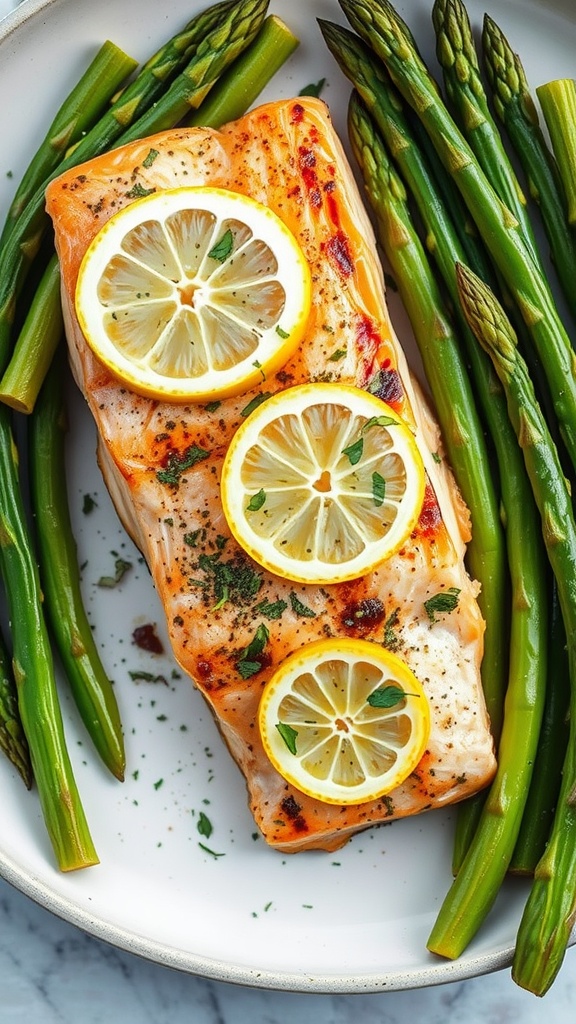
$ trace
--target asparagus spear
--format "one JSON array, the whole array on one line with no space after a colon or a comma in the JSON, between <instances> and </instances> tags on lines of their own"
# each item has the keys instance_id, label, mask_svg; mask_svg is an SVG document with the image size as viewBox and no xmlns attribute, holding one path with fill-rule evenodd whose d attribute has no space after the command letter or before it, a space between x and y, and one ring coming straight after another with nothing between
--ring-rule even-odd
<instances>
[{"instance_id":1,"label":"asparagus spear","mask_svg":"<svg viewBox=\"0 0 576 1024\"><path fill-rule=\"evenodd\" d=\"M551 256L566 300L576 317L576 291L574 287L576 276L576 242L567 222L566 199L556 163L546 144L524 70L518 55L514 53L502 31L489 16L485 14L482 38L485 68L492 92L494 110L504 127L526 176L530 193L540 208L543 224L549 243Z\"/></svg>"},{"instance_id":2,"label":"asparagus spear","mask_svg":"<svg viewBox=\"0 0 576 1024\"><path fill-rule=\"evenodd\" d=\"M52 653L43 614L42 599L37 567L28 530L19 484L17 451L12 434L8 408L0 405L0 567L7 591L13 646L13 667L17 686L19 711L29 747L34 776L47 829L60 868L65 871L92 865L98 862L78 792L66 745L53 668Z\"/></svg>"},{"instance_id":3,"label":"asparagus spear","mask_svg":"<svg viewBox=\"0 0 576 1024\"><path fill-rule=\"evenodd\" d=\"M35 292L23 325L17 339L12 357L4 375L0 380L0 400L20 412L27 413L32 412L41 386L62 336L63 328L63 317L60 293L60 272L57 257L53 254Z\"/></svg>"},{"instance_id":4,"label":"asparagus spear","mask_svg":"<svg viewBox=\"0 0 576 1024\"><path fill-rule=\"evenodd\" d=\"M483 239L522 314L545 372L560 431L572 463L576 467L576 378L572 346L557 311L548 282L535 264L525 244L517 221L495 193L478 164L470 148L450 116L438 93L436 85L407 36L396 21L394 9L387 0L379 0L377 5L365 0L340 0L341 5L354 28L364 37L383 61L399 90L421 119L446 169L454 178Z\"/></svg>"},{"instance_id":5,"label":"asparagus spear","mask_svg":"<svg viewBox=\"0 0 576 1024\"><path fill-rule=\"evenodd\" d=\"M343 27L320 20L320 27L327 45L363 100L417 204L425 223L425 232L431 251L445 273L454 301L457 297L454 262L464 257L464 243L456 241L448 212L427 164L412 138L410 125L404 114L402 102L378 68L364 43ZM472 479L477 490L472 492L470 483L458 476L458 483L470 501L478 502L478 515L473 514L473 536L467 552L467 563L471 574L481 582L480 605L487 624L485 654L483 668L483 684L494 734L497 740L500 730L505 683L508 641L506 622L507 571L503 533L491 468L482 460L477 468L472 469ZM487 361L474 341L469 347L476 362ZM446 254L447 239L452 240L452 249ZM476 265L485 268L479 253ZM486 404L491 408L491 398L487 397ZM465 251L470 253L470 242Z\"/></svg>"},{"instance_id":6,"label":"asparagus spear","mask_svg":"<svg viewBox=\"0 0 576 1024\"><path fill-rule=\"evenodd\" d=\"M28 746L24 733L18 707L16 685L10 663L10 659L3 637L0 633L0 748L16 768L21 776L27 788L31 788L33 779Z\"/></svg>"},{"instance_id":7,"label":"asparagus spear","mask_svg":"<svg viewBox=\"0 0 576 1024\"><path fill-rule=\"evenodd\" d=\"M0 243L2 244L13 225L36 190L63 158L69 146L77 142L103 114L107 106L120 86L137 67L137 62L127 55L111 41L106 41L100 48L86 71L60 107L46 135L24 174L9 208Z\"/></svg>"},{"instance_id":8,"label":"asparagus spear","mask_svg":"<svg viewBox=\"0 0 576 1024\"><path fill-rule=\"evenodd\" d=\"M574 137L574 126L576 122L576 82L571 78L552 81L539 86L536 90L550 136L553 151L556 158L559 174L563 184L567 202L568 221L570 225L576 224L576 147Z\"/></svg>"},{"instance_id":9,"label":"asparagus spear","mask_svg":"<svg viewBox=\"0 0 576 1024\"><path fill-rule=\"evenodd\" d=\"M173 126L198 107L218 78L255 38L264 20L269 0L240 0L223 20L202 40L189 64L173 82L162 97L162 101L148 108L122 135L121 144L139 139Z\"/></svg>"},{"instance_id":10,"label":"asparagus spear","mask_svg":"<svg viewBox=\"0 0 576 1024\"><path fill-rule=\"evenodd\" d=\"M434 0L432 18L437 40L436 53L443 72L445 91L461 129L485 174L496 192L516 218L523 232L526 244L536 261L541 262L528 212L526 198L511 164L489 107L482 80L469 17L462 0Z\"/></svg>"},{"instance_id":11,"label":"asparagus spear","mask_svg":"<svg viewBox=\"0 0 576 1024\"><path fill-rule=\"evenodd\" d=\"M515 334L503 310L489 289L467 269L459 267L459 285L464 311L472 329L492 359L507 396L509 414L516 432L541 518L542 532L550 564L555 577L567 642L570 689L570 730L559 799L546 850L536 867L534 879L519 928L513 964L513 978L521 986L541 996L547 991L560 969L576 913L576 606L575 593L576 567L576 525L570 494L557 451L538 405L526 365L517 348Z\"/></svg>"},{"instance_id":12,"label":"asparagus spear","mask_svg":"<svg viewBox=\"0 0 576 1024\"><path fill-rule=\"evenodd\" d=\"M46 612L72 693L84 724L103 762L117 779L124 780L125 755L120 716L114 690L102 664L84 608L80 586L76 546L69 517L65 465L65 433L67 425L63 391L64 371L63 360L57 358L52 364L30 422L29 445L29 461L32 497L38 540L41 581L45 600Z\"/></svg>"},{"instance_id":13,"label":"asparagus spear","mask_svg":"<svg viewBox=\"0 0 576 1024\"><path fill-rule=\"evenodd\" d=\"M284 22L277 15L269 15L264 21L258 34L248 48L244 50L213 87L204 101L184 121L185 126L205 126L217 128L229 121L237 119L249 109L271 79L299 45L299 41Z\"/></svg>"},{"instance_id":14,"label":"asparagus spear","mask_svg":"<svg viewBox=\"0 0 576 1024\"><path fill-rule=\"evenodd\" d=\"M202 43L202 52L198 59L199 65L207 71L209 77L207 81L197 83L199 96L203 87L211 83L210 40L215 37L220 48L222 43L219 33L220 22L235 25L236 16L240 18L244 0L234 0L233 3L217 4L197 16L181 31L156 52L113 105L79 143L48 176L30 199L14 226L0 252L0 373L4 372L11 354L11 333L18 295L47 228L48 220L44 207L45 187L54 176L124 141L131 126L151 104L162 114L168 105L166 84L187 60L194 61Z\"/></svg>"},{"instance_id":15,"label":"asparagus spear","mask_svg":"<svg viewBox=\"0 0 576 1024\"><path fill-rule=\"evenodd\" d=\"M550 637L548 645L546 699L540 736L526 808L514 852L508 868L511 873L523 875L533 875L536 866L546 847L561 784L562 764L565 756L568 733L569 684L565 632L558 602L556 586L553 586L550 610Z\"/></svg>"}]
</instances>

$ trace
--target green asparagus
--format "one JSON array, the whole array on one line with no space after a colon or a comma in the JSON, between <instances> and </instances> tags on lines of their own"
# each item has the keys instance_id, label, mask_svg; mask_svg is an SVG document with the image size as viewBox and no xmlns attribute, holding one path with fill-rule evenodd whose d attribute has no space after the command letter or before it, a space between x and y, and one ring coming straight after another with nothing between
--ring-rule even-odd
<instances>
[{"instance_id":1,"label":"green asparagus","mask_svg":"<svg viewBox=\"0 0 576 1024\"><path fill-rule=\"evenodd\" d=\"M33 409L41 386L63 333L63 317L60 293L60 272L57 257L53 254L32 299L23 325L18 335L12 357L0 382L0 401L23 413L30 413Z\"/></svg>"},{"instance_id":2,"label":"green asparagus","mask_svg":"<svg viewBox=\"0 0 576 1024\"><path fill-rule=\"evenodd\" d=\"M123 132L120 140L121 144L140 139L173 126L199 107L213 85L222 74L255 38L264 21L269 0L242 0L230 12L227 17L202 40L189 64L177 77L162 96L161 102L151 106Z\"/></svg>"},{"instance_id":3,"label":"green asparagus","mask_svg":"<svg viewBox=\"0 0 576 1024\"><path fill-rule=\"evenodd\" d=\"M29 750L18 709L18 702L16 685L11 667L9 654L3 637L0 633L0 748L12 763L18 771L28 789L30 789L33 781Z\"/></svg>"},{"instance_id":4,"label":"green asparagus","mask_svg":"<svg viewBox=\"0 0 576 1024\"><path fill-rule=\"evenodd\" d=\"M557 452L538 404L525 362L518 351L515 334L502 308L487 287L466 268L459 267L459 282L462 304L470 326L490 356L506 393L509 412L522 452L541 520L542 532L549 560L557 585L559 602L566 634L570 683L570 730L558 803L546 850L536 867L534 879L518 932L513 965L513 978L521 986L541 996L547 991L557 974L565 954L576 912L576 529L570 493Z\"/></svg>"},{"instance_id":5,"label":"green asparagus","mask_svg":"<svg viewBox=\"0 0 576 1024\"><path fill-rule=\"evenodd\" d=\"M64 370L63 360L55 359L51 367L30 420L29 447L29 469L38 545L41 581L47 615L65 673L83 722L104 764L120 780L124 779L125 753L120 716L114 690L102 664L84 608L80 585L76 546L69 518L65 463L65 435L67 424L63 390Z\"/></svg>"},{"instance_id":6,"label":"green asparagus","mask_svg":"<svg viewBox=\"0 0 576 1024\"><path fill-rule=\"evenodd\" d=\"M481 170L470 148L454 123L440 97L436 85L412 44L395 19L394 10L387 0L380 0L376 6L367 0L339 0L353 27L364 37L383 61L399 90L421 119L446 169L456 181L480 233L520 310L541 360L562 437L572 463L576 467L576 375L574 354L570 340L558 314L548 282L536 266L524 242L518 223L496 194Z\"/></svg>"},{"instance_id":7,"label":"green asparagus","mask_svg":"<svg viewBox=\"0 0 576 1024\"><path fill-rule=\"evenodd\" d=\"M562 181L566 198L568 221L570 225L576 225L576 144L574 136L574 126L576 122L576 81L571 78L552 81L539 86L536 91L550 136L553 151L556 158L559 174Z\"/></svg>"},{"instance_id":8,"label":"green asparagus","mask_svg":"<svg viewBox=\"0 0 576 1024\"><path fill-rule=\"evenodd\" d=\"M492 93L494 110L502 123L526 176L530 194L539 206L552 258L565 299L576 318L576 290L573 285L576 278L576 241L567 222L566 199L556 163L547 146L523 67L518 55L514 53L502 31L489 16L485 14L482 37L484 62Z\"/></svg>"},{"instance_id":9,"label":"green asparagus","mask_svg":"<svg viewBox=\"0 0 576 1024\"><path fill-rule=\"evenodd\" d=\"M462 0L435 0L432 11L432 18L437 40L436 53L442 69L446 94L462 131L486 176L501 199L516 218L521 228L526 245L537 263L540 259L525 196L505 149L497 126L492 116L484 89L469 17Z\"/></svg>"},{"instance_id":10,"label":"green asparagus","mask_svg":"<svg viewBox=\"0 0 576 1024\"><path fill-rule=\"evenodd\" d=\"M121 85L137 67L137 62L127 55L112 42L106 41L99 50L84 74L60 107L45 137L24 174L9 208L0 242L1 246L13 225L35 192L64 157L68 148L79 141L84 134L98 121Z\"/></svg>"},{"instance_id":11,"label":"green asparagus","mask_svg":"<svg viewBox=\"0 0 576 1024\"><path fill-rule=\"evenodd\" d=\"M0 568L6 588L11 626L14 673L17 687L19 712L29 747L33 772L46 825L60 869L66 871L97 864L98 859L88 828L66 745L54 674L52 652L43 613L41 588L20 489L17 454L10 423L10 409L0 405Z\"/></svg>"},{"instance_id":12,"label":"green asparagus","mask_svg":"<svg viewBox=\"0 0 576 1024\"><path fill-rule=\"evenodd\" d=\"M204 101L184 121L184 125L218 127L243 115L253 104L267 84L298 46L299 41L284 22L275 15L269 15L265 20L258 34L251 44L234 62L212 88Z\"/></svg>"},{"instance_id":13,"label":"green asparagus","mask_svg":"<svg viewBox=\"0 0 576 1024\"><path fill-rule=\"evenodd\" d=\"M537 863L544 852L558 798L561 781L562 765L565 755L568 733L569 684L565 632L557 596L557 588L553 585L550 606L550 638L548 643L546 700L538 748L525 812L514 852L508 869L512 874L533 875Z\"/></svg>"}]
</instances>

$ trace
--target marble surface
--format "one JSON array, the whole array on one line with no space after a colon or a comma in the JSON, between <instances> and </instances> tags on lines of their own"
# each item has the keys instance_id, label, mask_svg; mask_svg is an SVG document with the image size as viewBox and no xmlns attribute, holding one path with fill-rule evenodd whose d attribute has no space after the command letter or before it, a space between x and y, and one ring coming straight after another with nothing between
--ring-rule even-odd
<instances>
[{"instance_id":1,"label":"marble surface","mask_svg":"<svg viewBox=\"0 0 576 1024\"><path fill-rule=\"evenodd\" d=\"M514 985L508 971L433 988L379 994L335 996L278 992L238 987L181 974L123 953L85 934L41 908L0 880L0 976L2 980L0 1024L18 1024L32 1020L37 1024L100 1024L104 1021L120 1021L124 1024L279 1024L296 1019L301 1024L394 1024L421 1019L432 1024L540 1024L544 1013L549 1024L573 1024L576 998L576 947L568 951L562 971L549 993L540 1000Z\"/></svg>"},{"instance_id":2,"label":"marble surface","mask_svg":"<svg viewBox=\"0 0 576 1024\"><path fill-rule=\"evenodd\" d=\"M15 1024L32 1020L37 1024L100 1024L103 1020L121 1021L125 1024L230 1024L277 1023L296 1018L300 1024L396 1024L401 1021L423 1019L429 1024L501 1024L520 1021L524 1024L537 1024L545 1013L550 1024L573 1022L576 997L576 948L569 950L562 970L551 991L541 1001L515 987L507 971L435 988L379 994L334 996L277 992L236 987L171 971L111 947L52 915L0 879L0 976L2 980L0 1024ZM0 18L15 6L13 0L0 0Z\"/></svg>"}]
</instances>

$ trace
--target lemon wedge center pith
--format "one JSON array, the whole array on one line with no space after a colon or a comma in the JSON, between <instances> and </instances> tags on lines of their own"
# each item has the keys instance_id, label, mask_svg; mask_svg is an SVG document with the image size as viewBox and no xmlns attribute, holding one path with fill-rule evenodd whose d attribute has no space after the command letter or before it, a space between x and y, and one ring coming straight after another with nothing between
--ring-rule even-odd
<instances>
[{"instance_id":1,"label":"lemon wedge center pith","mask_svg":"<svg viewBox=\"0 0 576 1024\"><path fill-rule=\"evenodd\" d=\"M268 373L275 371L293 354L304 332L310 307L310 271L297 241L284 224L270 209L241 194L221 189L199 188L160 191L135 201L110 218L92 242L82 260L76 293L76 311L82 331L97 357L115 374L135 390L153 397L198 401L240 393L256 385Z\"/></svg>"}]
</instances>

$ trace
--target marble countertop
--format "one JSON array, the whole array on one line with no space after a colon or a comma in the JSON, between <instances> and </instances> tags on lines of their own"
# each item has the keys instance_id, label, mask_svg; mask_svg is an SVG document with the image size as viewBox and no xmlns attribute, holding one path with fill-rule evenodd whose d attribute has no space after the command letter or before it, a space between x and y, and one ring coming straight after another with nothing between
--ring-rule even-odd
<instances>
[{"instance_id":1,"label":"marble countertop","mask_svg":"<svg viewBox=\"0 0 576 1024\"><path fill-rule=\"evenodd\" d=\"M238 987L184 974L148 962L110 946L58 918L0 879L0 974L2 981L0 1024L17 1024L33 1020L37 1024L98 1024L107 1019L128 1024L248 1024L259 1022L274 1024L297 1018L300 1024L396 1024L401 1021L423 1019L429 1024L498 1024L520 1020L524 1024L539 1024L544 1013L551 1024L572 1024L576 999L576 947L568 951L563 968L551 991L541 1000L515 987L508 971L437 987L380 994L336 995L299 994ZM0 0L0 18L15 6L15 0Z\"/></svg>"},{"instance_id":2,"label":"marble countertop","mask_svg":"<svg viewBox=\"0 0 576 1024\"><path fill-rule=\"evenodd\" d=\"M573 1024L576 999L576 948L569 949L561 972L550 992L541 1000L517 988L507 971L438 987L380 994L336 995L299 994L238 987L181 974L120 951L81 932L77 928L57 918L0 880L0 975L2 979L1 1024L18 1024L32 1020L37 1024L101 1024L105 1019L130 1024L279 1024L295 1019L301 1024L395 1024L410 1020L426 1020L428 1024L541 1024L544 1013L549 1024Z\"/></svg>"}]
</instances>

